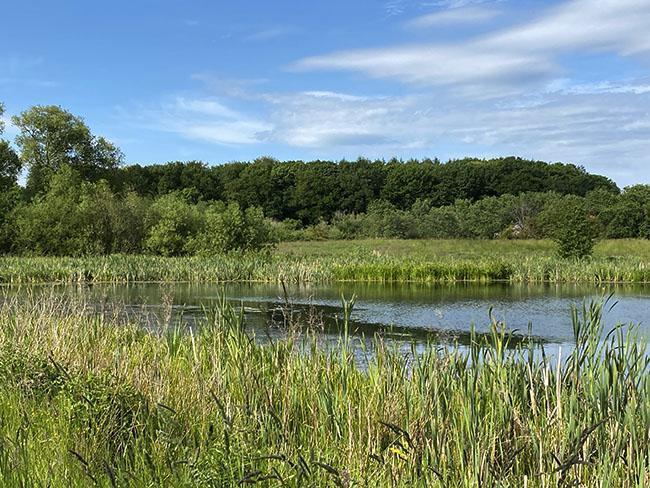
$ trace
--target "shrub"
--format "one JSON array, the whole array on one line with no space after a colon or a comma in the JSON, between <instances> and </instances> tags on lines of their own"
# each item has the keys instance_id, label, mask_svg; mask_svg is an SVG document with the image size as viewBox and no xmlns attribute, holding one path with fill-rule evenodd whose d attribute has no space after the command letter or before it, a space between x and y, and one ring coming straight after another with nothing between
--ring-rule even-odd
<instances>
[{"instance_id":1,"label":"shrub","mask_svg":"<svg viewBox=\"0 0 650 488\"><path fill-rule=\"evenodd\" d=\"M417 237L417 227L415 219L409 211L403 211L398 209L390 203L385 201L376 201L371 204L368 209L364 224L364 233L366 236L390 238L412 238Z\"/></svg>"},{"instance_id":2,"label":"shrub","mask_svg":"<svg viewBox=\"0 0 650 488\"><path fill-rule=\"evenodd\" d=\"M195 240L204 223L201 215L196 206L189 203L186 197L182 193L174 192L163 196L155 200L147 212L145 225L148 229L144 247L149 253L165 256L177 256L191 254L193 250Z\"/></svg>"},{"instance_id":3,"label":"shrub","mask_svg":"<svg viewBox=\"0 0 650 488\"><path fill-rule=\"evenodd\" d=\"M331 234L333 239L355 239L363 236L365 215L361 214L348 214L336 213L332 222L332 229Z\"/></svg>"},{"instance_id":4,"label":"shrub","mask_svg":"<svg viewBox=\"0 0 650 488\"><path fill-rule=\"evenodd\" d=\"M540 216L540 221L545 231L558 245L558 253L561 257L570 258L583 258L591 255L597 235L597 226L595 217L588 213L584 199L574 196L564 196L548 204Z\"/></svg>"},{"instance_id":5,"label":"shrub","mask_svg":"<svg viewBox=\"0 0 650 488\"><path fill-rule=\"evenodd\" d=\"M244 210L236 203L225 205L220 202L209 205L205 211L204 224L201 232L194 241L194 251L201 255L212 255L232 251L253 251L258 250L273 244L273 234L270 222L265 219L260 207L251 207Z\"/></svg>"}]
</instances>

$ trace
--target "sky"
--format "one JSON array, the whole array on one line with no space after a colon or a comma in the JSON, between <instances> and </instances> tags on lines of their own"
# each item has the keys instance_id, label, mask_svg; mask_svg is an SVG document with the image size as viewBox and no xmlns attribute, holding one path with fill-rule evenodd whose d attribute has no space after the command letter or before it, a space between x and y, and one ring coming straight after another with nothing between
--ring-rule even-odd
<instances>
[{"instance_id":1,"label":"sky","mask_svg":"<svg viewBox=\"0 0 650 488\"><path fill-rule=\"evenodd\" d=\"M650 0L340 0L318 1L114 0L110 2L23 0L0 4L0 101L6 105L4 138L16 136L9 117L37 104L55 104L83 117L95 134L107 137L122 149L127 163L149 164L177 160L201 160L213 164L271 156L279 159L440 158L518 156L538 160L570 162L611 178L621 186L650 182Z\"/></svg>"}]
</instances>

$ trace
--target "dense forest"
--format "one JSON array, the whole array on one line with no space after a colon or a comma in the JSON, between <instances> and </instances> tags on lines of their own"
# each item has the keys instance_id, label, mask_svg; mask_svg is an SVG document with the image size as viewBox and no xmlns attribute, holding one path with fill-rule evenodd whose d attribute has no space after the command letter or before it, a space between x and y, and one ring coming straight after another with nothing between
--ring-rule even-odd
<instances>
[{"instance_id":1,"label":"dense forest","mask_svg":"<svg viewBox=\"0 0 650 488\"><path fill-rule=\"evenodd\" d=\"M124 165L121 151L106 139L93 135L82 119L57 106L35 106L11 119L19 132L13 144L0 140L0 253L60 255L66 254L149 253L166 255L203 254L262 248L277 240L376 237L419 238L427 237L502 238L551 237L567 224L592 237L650 237L650 187L643 184L621 190L609 178L591 174L574 164L548 163L512 157L485 160L469 158L442 163L436 159L415 160L279 161L265 156L254 161L211 165L195 161L148 165ZM20 174L26 173L25 186L18 185Z\"/></svg>"}]
</instances>

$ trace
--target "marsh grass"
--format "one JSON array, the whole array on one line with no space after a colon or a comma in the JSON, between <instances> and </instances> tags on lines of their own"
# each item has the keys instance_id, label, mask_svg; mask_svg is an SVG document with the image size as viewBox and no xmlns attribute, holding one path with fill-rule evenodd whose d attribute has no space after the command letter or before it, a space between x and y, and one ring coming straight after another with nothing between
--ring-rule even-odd
<instances>
[{"instance_id":1,"label":"marsh grass","mask_svg":"<svg viewBox=\"0 0 650 488\"><path fill-rule=\"evenodd\" d=\"M621 250L638 249L637 254L605 255L601 253L590 259L561 259L548 254L544 249L548 244L543 241L505 242L503 251L499 251L494 242L470 241L363 241L334 243L331 249L321 243L303 243L310 245L298 254L291 248L281 248L273 253L228 254L214 257L167 257L124 255L73 258L55 257L0 257L0 284L43 283L104 283L171 282L211 283L222 282L324 283L337 281L442 283L463 282L485 283L496 282L523 283L650 283L650 266L645 254L646 244L641 241L622 241ZM443 249L438 251L422 248L426 244ZM613 251L611 243L602 243L603 249ZM449 246L457 246L457 253L451 253Z\"/></svg>"},{"instance_id":2,"label":"marsh grass","mask_svg":"<svg viewBox=\"0 0 650 488\"><path fill-rule=\"evenodd\" d=\"M224 303L206 313L201 326L190 329L178 325L155 331L124 323L109 315L88 313L88 305L69 299L26 298L5 301L0 311L0 486L418 486L449 487L502 486L506 487L545 486L641 487L650 484L650 399L647 349L632 329L619 327L603 338L602 304L590 304L572 312L576 347L566 358L548 359L531 341L509 346L509 334L497 323L487 339L474 335L469 347L428 345L423 352L405 354L376 338L372 354L361 368L345 334L335 348L320 349L314 334L291 334L285 339L261 346L247 331L242 312ZM350 310L354 301L347 301L343 308Z\"/></svg>"}]
</instances>

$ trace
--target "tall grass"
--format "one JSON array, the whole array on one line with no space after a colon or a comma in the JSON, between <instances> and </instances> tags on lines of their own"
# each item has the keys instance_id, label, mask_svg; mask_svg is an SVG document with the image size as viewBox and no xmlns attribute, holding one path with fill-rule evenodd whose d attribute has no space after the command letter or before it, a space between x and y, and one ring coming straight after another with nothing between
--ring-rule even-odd
<instances>
[{"instance_id":1,"label":"tall grass","mask_svg":"<svg viewBox=\"0 0 650 488\"><path fill-rule=\"evenodd\" d=\"M209 258L195 257L171 258L123 255L79 258L54 258L0 257L0 283L75 282L102 282L117 283L140 282L283 282L290 283L352 281L383 282L417 282L424 283L464 281L473 282L491 282L500 281L517 283L534 282L569 283L650 283L650 267L647 260L632 257L608 258L598 257L587 260L569 260L546 256L502 257L498 255L468 258L459 258L452 255L444 255L433 258L418 255L408 256L393 256L369 251L329 256L297 256L289 254L232 254Z\"/></svg>"},{"instance_id":2,"label":"tall grass","mask_svg":"<svg viewBox=\"0 0 650 488\"><path fill-rule=\"evenodd\" d=\"M363 370L347 336L342 336L337 346L323 350L309 333L262 346L247 334L242 314L223 303L194 330L178 326L149 332L119 317L91 314L83 304L71 301L26 299L6 302L0 311L0 486L431 486L436 487L521 486L648 486L650 482L650 397L647 348L630 329L618 328L602 340L601 305L589 305L573 312L576 347L566 358L548 359L531 344L508 345L509 336L496 324L489 338L474 337L469 348L428 346L422 353L405 355L376 339L372 355L363 359Z\"/></svg>"}]
</instances>

